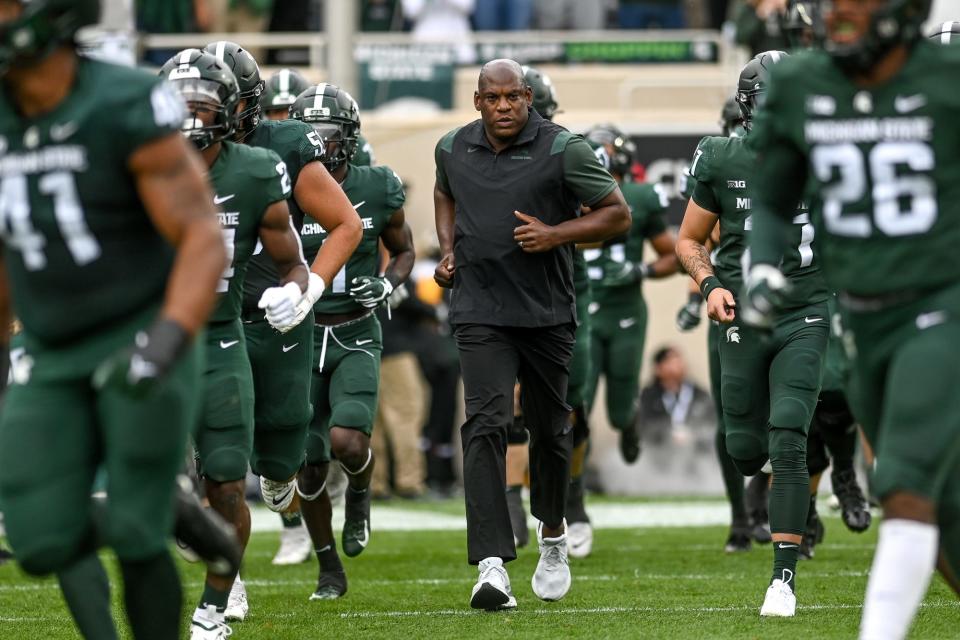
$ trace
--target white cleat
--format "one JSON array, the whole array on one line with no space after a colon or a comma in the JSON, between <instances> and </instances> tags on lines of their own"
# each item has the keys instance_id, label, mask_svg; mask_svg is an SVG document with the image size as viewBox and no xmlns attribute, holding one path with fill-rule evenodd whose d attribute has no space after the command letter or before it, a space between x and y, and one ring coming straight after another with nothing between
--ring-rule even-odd
<instances>
[{"instance_id":1,"label":"white cleat","mask_svg":"<svg viewBox=\"0 0 960 640\"><path fill-rule=\"evenodd\" d=\"M794 617L796 612L796 597L791 587L787 583L780 579L775 579L768 588L766 594L764 602L760 612L760 617Z\"/></svg>"},{"instance_id":2,"label":"white cleat","mask_svg":"<svg viewBox=\"0 0 960 640\"><path fill-rule=\"evenodd\" d=\"M229 595L227 605L224 612L224 616L227 621L243 622L249 610L249 605L244 583L238 575L235 579Z\"/></svg>"},{"instance_id":3,"label":"white cleat","mask_svg":"<svg viewBox=\"0 0 960 640\"><path fill-rule=\"evenodd\" d=\"M512 592L508 575L501 559L492 557L482 560L479 564L479 570L480 574L477 582L472 591L471 600L471 608L492 611L515 608L517 604Z\"/></svg>"},{"instance_id":4,"label":"white cleat","mask_svg":"<svg viewBox=\"0 0 960 640\"><path fill-rule=\"evenodd\" d=\"M556 601L562 599L568 591L571 585L571 576L569 567L567 541L567 532L556 538L542 538L543 523L539 522L537 528L537 536L540 553L540 558L531 582L534 593L541 599L547 601Z\"/></svg>"},{"instance_id":5,"label":"white cleat","mask_svg":"<svg viewBox=\"0 0 960 640\"><path fill-rule=\"evenodd\" d=\"M296 482L295 478L285 482L279 482L271 480L261 476L260 481L261 491L263 500L267 507L271 510L278 513L286 511L291 504L295 495L296 487Z\"/></svg>"},{"instance_id":6,"label":"white cleat","mask_svg":"<svg viewBox=\"0 0 960 640\"><path fill-rule=\"evenodd\" d=\"M313 553L312 543L306 528L301 524L298 528L281 528L280 541L280 546L272 561L272 565L296 565L307 561Z\"/></svg>"},{"instance_id":7,"label":"white cleat","mask_svg":"<svg viewBox=\"0 0 960 640\"><path fill-rule=\"evenodd\" d=\"M585 558L589 556L592 550L593 536L593 532L591 524L586 522L577 522L569 525L567 531L567 540L569 555L575 558Z\"/></svg>"},{"instance_id":8,"label":"white cleat","mask_svg":"<svg viewBox=\"0 0 960 640\"><path fill-rule=\"evenodd\" d=\"M215 606L210 605L203 609L197 609L193 616L190 627L190 640L223 640L232 635L232 629L224 621L224 614L217 612Z\"/></svg>"}]
</instances>

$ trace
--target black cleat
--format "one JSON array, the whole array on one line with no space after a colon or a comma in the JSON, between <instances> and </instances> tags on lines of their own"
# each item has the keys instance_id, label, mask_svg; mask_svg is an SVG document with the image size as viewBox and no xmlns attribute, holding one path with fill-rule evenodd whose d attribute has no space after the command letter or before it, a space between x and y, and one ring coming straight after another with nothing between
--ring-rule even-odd
<instances>
[{"instance_id":1,"label":"black cleat","mask_svg":"<svg viewBox=\"0 0 960 640\"><path fill-rule=\"evenodd\" d=\"M529 530L527 524L527 518L522 499L521 490L518 486L517 488L508 488L506 494L507 506L516 547L521 548L526 547L529 542Z\"/></svg>"},{"instance_id":2,"label":"black cleat","mask_svg":"<svg viewBox=\"0 0 960 640\"><path fill-rule=\"evenodd\" d=\"M751 539L751 527L741 524L732 525L724 547L724 552L730 554L750 551L752 546Z\"/></svg>"},{"instance_id":3,"label":"black cleat","mask_svg":"<svg viewBox=\"0 0 960 640\"><path fill-rule=\"evenodd\" d=\"M10 551L4 548L0 547L0 565L1 565L13 559L14 559L14 554Z\"/></svg>"},{"instance_id":4,"label":"black cleat","mask_svg":"<svg viewBox=\"0 0 960 640\"><path fill-rule=\"evenodd\" d=\"M242 550L233 527L218 514L211 509L203 507L193 492L193 485L186 476L179 476L177 480L177 488L175 496L175 515L174 534L178 545L191 551L206 563L211 573L220 576L235 576L240 569L242 555Z\"/></svg>"},{"instance_id":5,"label":"black cleat","mask_svg":"<svg viewBox=\"0 0 960 640\"><path fill-rule=\"evenodd\" d=\"M769 525L768 506L768 498L770 474L759 472L749 480L745 494L745 500L750 526L750 536L755 543L762 544L769 544L772 539Z\"/></svg>"},{"instance_id":6,"label":"black cleat","mask_svg":"<svg viewBox=\"0 0 960 640\"><path fill-rule=\"evenodd\" d=\"M345 496L345 520L342 533L342 550L349 557L355 557L361 554L368 544L370 537L370 514L371 492L369 488L362 491L356 491L348 486Z\"/></svg>"},{"instance_id":7,"label":"black cleat","mask_svg":"<svg viewBox=\"0 0 960 640\"><path fill-rule=\"evenodd\" d=\"M872 521L872 516L853 469L834 470L831 475L833 490L840 503L843 522L850 531L861 533L868 529Z\"/></svg>"},{"instance_id":8,"label":"black cleat","mask_svg":"<svg viewBox=\"0 0 960 640\"><path fill-rule=\"evenodd\" d=\"M816 508L816 496L811 496L806 528L803 538L800 545L799 552L801 559L813 559L815 552L815 547L821 543L825 536L825 529Z\"/></svg>"},{"instance_id":9,"label":"black cleat","mask_svg":"<svg viewBox=\"0 0 960 640\"><path fill-rule=\"evenodd\" d=\"M330 571L326 572L321 572L318 580L317 587L314 593L310 596L309 600L334 600L344 596L347 592L347 579L344 571Z\"/></svg>"},{"instance_id":10,"label":"black cleat","mask_svg":"<svg viewBox=\"0 0 960 640\"><path fill-rule=\"evenodd\" d=\"M624 461L628 464L634 464L638 459L641 452L641 446L638 428L635 424L619 432L619 448Z\"/></svg>"}]
</instances>

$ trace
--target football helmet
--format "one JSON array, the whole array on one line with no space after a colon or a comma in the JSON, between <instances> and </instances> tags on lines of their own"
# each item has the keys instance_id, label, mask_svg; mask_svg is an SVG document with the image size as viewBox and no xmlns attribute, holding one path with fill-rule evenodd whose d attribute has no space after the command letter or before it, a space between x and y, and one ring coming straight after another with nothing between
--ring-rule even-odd
<instances>
[{"instance_id":1,"label":"football helmet","mask_svg":"<svg viewBox=\"0 0 960 640\"><path fill-rule=\"evenodd\" d=\"M322 161L330 172L351 161L357 149L357 141L361 123L357 103L349 93L333 84L322 83L309 88L298 96L290 108L290 117L310 124L326 144L325 154Z\"/></svg>"},{"instance_id":2,"label":"football helmet","mask_svg":"<svg viewBox=\"0 0 960 640\"><path fill-rule=\"evenodd\" d=\"M586 132L584 136L587 140L595 145L605 146L609 159L608 171L625 177L630 176L636 150L636 146L631 139L614 125L607 123L597 125Z\"/></svg>"},{"instance_id":3,"label":"football helmet","mask_svg":"<svg viewBox=\"0 0 960 640\"><path fill-rule=\"evenodd\" d=\"M276 72L266 81L261 99L261 104L265 112L276 111L282 111L286 112L296 99L298 95L310 87L310 83L298 72L289 68L285 68Z\"/></svg>"},{"instance_id":4,"label":"football helmet","mask_svg":"<svg viewBox=\"0 0 960 640\"><path fill-rule=\"evenodd\" d=\"M77 31L82 27L98 23L100 15L100 0L18 0L22 11L16 19L0 24L0 75L5 74L14 65L28 65L44 59L60 45L73 42Z\"/></svg>"},{"instance_id":5,"label":"football helmet","mask_svg":"<svg viewBox=\"0 0 960 640\"><path fill-rule=\"evenodd\" d=\"M824 39L824 48L844 71L855 73L866 71L873 67L889 50L902 43L910 44L921 37L921 29L930 12L932 0L885 0L880 7L873 12L867 33L855 42L848 44L840 44L833 41L829 36ZM831 0L825 0L825 14L833 9Z\"/></svg>"},{"instance_id":6,"label":"football helmet","mask_svg":"<svg viewBox=\"0 0 960 640\"><path fill-rule=\"evenodd\" d=\"M743 67L739 76L736 100L739 105L743 121L743 125L748 131L751 127L753 115L758 105L758 99L766 90L771 68L790 55L784 51L771 50L758 54Z\"/></svg>"},{"instance_id":7,"label":"football helmet","mask_svg":"<svg viewBox=\"0 0 960 640\"><path fill-rule=\"evenodd\" d=\"M227 66L211 54L197 49L188 49L178 53L164 64L159 73L161 77L169 81L186 102L189 114L180 129L201 151L215 143L229 138L234 135L239 121L238 109L240 97L237 79ZM205 125L197 115L200 109L212 111L216 114L213 124Z\"/></svg>"},{"instance_id":8,"label":"football helmet","mask_svg":"<svg viewBox=\"0 0 960 640\"><path fill-rule=\"evenodd\" d=\"M532 90L533 96L533 108L544 118L552 121L558 110L558 105L555 87L548 76L535 68L527 66L523 66L524 79L528 87Z\"/></svg>"},{"instance_id":9,"label":"football helmet","mask_svg":"<svg viewBox=\"0 0 960 640\"><path fill-rule=\"evenodd\" d=\"M208 44L203 50L213 55L227 66L236 78L239 88L239 97L241 101L245 101L244 109L240 112L236 135L238 141L245 139L259 124L262 112L261 97L264 87L264 83L260 76L258 64L251 54L237 44L229 41L219 41Z\"/></svg>"},{"instance_id":10,"label":"football helmet","mask_svg":"<svg viewBox=\"0 0 960 640\"><path fill-rule=\"evenodd\" d=\"M929 35L930 39L943 44L953 44L960 43L960 21L949 21L941 24L933 31Z\"/></svg>"}]
</instances>

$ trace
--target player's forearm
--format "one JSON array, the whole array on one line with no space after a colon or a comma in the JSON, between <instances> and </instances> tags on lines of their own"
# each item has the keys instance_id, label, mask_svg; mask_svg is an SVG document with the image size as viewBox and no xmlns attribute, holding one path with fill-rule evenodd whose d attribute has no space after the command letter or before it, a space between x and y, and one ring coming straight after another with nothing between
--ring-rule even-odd
<instances>
[{"instance_id":1,"label":"player's forearm","mask_svg":"<svg viewBox=\"0 0 960 640\"><path fill-rule=\"evenodd\" d=\"M704 243L693 238L682 235L677 240L676 253L682 268L694 281L699 287L704 279L714 275L713 267L710 261L710 257Z\"/></svg>"},{"instance_id":2,"label":"player's forearm","mask_svg":"<svg viewBox=\"0 0 960 640\"><path fill-rule=\"evenodd\" d=\"M225 249L218 223L212 215L197 215L184 224L173 267L168 279L164 303L161 312L161 316L174 321L191 335L195 335L205 324L215 305L217 297L216 288L226 263Z\"/></svg>"},{"instance_id":3,"label":"player's forearm","mask_svg":"<svg viewBox=\"0 0 960 640\"><path fill-rule=\"evenodd\" d=\"M331 230L326 241L322 245L309 269L323 279L325 285L329 286L338 272L349 259L362 237L362 226L359 226L359 231L351 225L340 225Z\"/></svg>"},{"instance_id":4,"label":"player's forearm","mask_svg":"<svg viewBox=\"0 0 960 640\"><path fill-rule=\"evenodd\" d=\"M668 253L661 256L656 260L647 264L646 267L647 272L646 279L658 279L667 277L676 273L679 268L679 261L676 253Z\"/></svg>"},{"instance_id":5,"label":"player's forearm","mask_svg":"<svg viewBox=\"0 0 960 640\"><path fill-rule=\"evenodd\" d=\"M411 272L415 262L416 254L412 247L393 255L385 271L384 276L391 284L395 288L407 280Z\"/></svg>"},{"instance_id":6,"label":"player's forearm","mask_svg":"<svg viewBox=\"0 0 960 640\"><path fill-rule=\"evenodd\" d=\"M445 193L436 186L434 192L435 220L435 224L441 256L447 255L453 253L455 222L455 202L452 197Z\"/></svg>"},{"instance_id":7,"label":"player's forearm","mask_svg":"<svg viewBox=\"0 0 960 640\"><path fill-rule=\"evenodd\" d=\"M558 245L600 242L621 235L629 230L631 223L631 216L628 208L623 202L615 202L594 209L589 213L553 226L553 232Z\"/></svg>"}]
</instances>

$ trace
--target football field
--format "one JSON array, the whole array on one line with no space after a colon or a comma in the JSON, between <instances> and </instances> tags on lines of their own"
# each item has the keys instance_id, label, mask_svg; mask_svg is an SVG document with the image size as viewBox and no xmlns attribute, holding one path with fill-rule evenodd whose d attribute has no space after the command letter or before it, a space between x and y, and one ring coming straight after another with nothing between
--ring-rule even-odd
<instances>
[{"instance_id":1,"label":"football field","mask_svg":"<svg viewBox=\"0 0 960 640\"><path fill-rule=\"evenodd\" d=\"M705 501L594 501L598 524L592 557L570 561L574 579L570 594L561 602L545 603L533 596L529 582L537 560L536 549L524 548L509 569L518 609L508 613L486 613L469 610L468 600L477 572L466 564L461 501L375 505L373 515L374 532L369 548L357 559L343 558L350 582L348 595L336 602L308 602L316 577L316 561L293 567L274 567L269 562L278 545L273 514L255 510L255 528L243 572L250 601L250 614L245 622L233 624L235 639L286 640L313 638L782 638L790 639L855 638L875 534L855 535L847 532L838 518L826 515L827 535L814 560L801 563L798 578L798 613L795 619L759 619L758 612L769 577L771 552L768 545L734 557L721 553L727 527L710 523L725 517L724 503ZM0 639L58 639L76 637L54 581L27 579L13 564L0 566ZM956 638L960 633L960 605L944 583L935 577L913 629L912 638ZM203 576L201 565L180 564L185 588L185 625L200 590ZM623 524L643 518L659 526L606 527L605 523ZM118 573L107 555L111 576ZM119 590L114 586L114 598L119 608Z\"/></svg>"}]
</instances>

